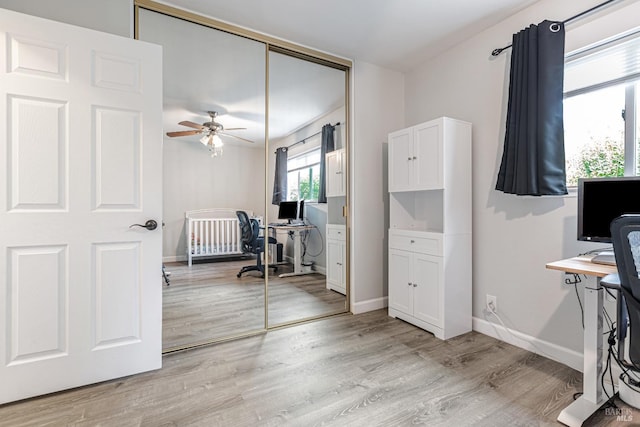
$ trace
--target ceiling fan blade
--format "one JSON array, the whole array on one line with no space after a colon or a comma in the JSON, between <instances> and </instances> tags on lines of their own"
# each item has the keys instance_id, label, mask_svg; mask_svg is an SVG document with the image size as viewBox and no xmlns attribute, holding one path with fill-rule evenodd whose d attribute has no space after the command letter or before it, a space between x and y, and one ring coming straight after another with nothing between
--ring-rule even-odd
<instances>
[{"instance_id":1,"label":"ceiling fan blade","mask_svg":"<svg viewBox=\"0 0 640 427\"><path fill-rule=\"evenodd\" d=\"M202 132L199 130L189 130L187 131L183 131L167 132L166 135L170 137L174 137L187 136L199 134Z\"/></svg>"},{"instance_id":2,"label":"ceiling fan blade","mask_svg":"<svg viewBox=\"0 0 640 427\"><path fill-rule=\"evenodd\" d=\"M256 142L247 139L230 134L229 134L222 132L218 132L219 135L222 135L234 138L247 142L251 143L255 143Z\"/></svg>"},{"instance_id":3,"label":"ceiling fan blade","mask_svg":"<svg viewBox=\"0 0 640 427\"><path fill-rule=\"evenodd\" d=\"M178 123L184 126L191 127L197 129L202 129L205 127L202 125L194 122L188 121L182 121Z\"/></svg>"},{"instance_id":4,"label":"ceiling fan blade","mask_svg":"<svg viewBox=\"0 0 640 427\"><path fill-rule=\"evenodd\" d=\"M248 128L226 128L225 126L224 130L228 131L233 130L245 130Z\"/></svg>"}]
</instances>

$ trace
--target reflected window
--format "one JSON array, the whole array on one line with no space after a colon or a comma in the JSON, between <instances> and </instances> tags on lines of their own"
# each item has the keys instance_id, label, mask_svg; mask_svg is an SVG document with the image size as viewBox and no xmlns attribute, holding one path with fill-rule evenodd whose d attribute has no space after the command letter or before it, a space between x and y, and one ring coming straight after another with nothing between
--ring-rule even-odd
<instances>
[{"instance_id":1,"label":"reflected window","mask_svg":"<svg viewBox=\"0 0 640 427\"><path fill-rule=\"evenodd\" d=\"M288 173L287 200L293 200L317 201L318 199L320 176L320 147L289 158L287 164Z\"/></svg>"}]
</instances>

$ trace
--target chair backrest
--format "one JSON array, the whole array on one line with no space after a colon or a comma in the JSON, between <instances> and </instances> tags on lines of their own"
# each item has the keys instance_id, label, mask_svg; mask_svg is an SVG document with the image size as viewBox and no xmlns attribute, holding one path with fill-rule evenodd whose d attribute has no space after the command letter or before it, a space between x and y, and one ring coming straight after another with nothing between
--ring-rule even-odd
<instances>
[{"instance_id":1,"label":"chair backrest","mask_svg":"<svg viewBox=\"0 0 640 427\"><path fill-rule=\"evenodd\" d=\"M615 257L623 295L626 303L629 320L629 358L634 366L640 369L640 278L639 274L640 268L640 214L627 214L614 219L611 224L611 232Z\"/></svg>"},{"instance_id":2,"label":"chair backrest","mask_svg":"<svg viewBox=\"0 0 640 427\"><path fill-rule=\"evenodd\" d=\"M257 221L250 219L245 211L235 211L238 218L241 234L241 239L242 251L245 253L256 253L256 242L259 230Z\"/></svg>"}]
</instances>

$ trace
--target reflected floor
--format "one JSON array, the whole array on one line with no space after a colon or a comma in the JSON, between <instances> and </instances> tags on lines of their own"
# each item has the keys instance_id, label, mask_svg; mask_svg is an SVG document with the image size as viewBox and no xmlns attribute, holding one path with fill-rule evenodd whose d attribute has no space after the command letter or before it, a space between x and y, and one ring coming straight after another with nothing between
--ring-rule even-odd
<instances>
[{"instance_id":1,"label":"reflected floor","mask_svg":"<svg viewBox=\"0 0 640 427\"><path fill-rule=\"evenodd\" d=\"M264 286L258 272L247 272L240 278L235 277L241 267L253 263L251 259L246 260L199 263L188 267L186 263L166 263L166 269L170 274L170 286L163 285L163 349L178 347L263 329L264 325ZM269 279L269 324L274 325L315 316L343 311L345 307L345 296L326 288L325 276L317 273L303 276L279 278L278 274L291 272L291 265L280 265L276 275L270 270Z\"/></svg>"}]
</instances>

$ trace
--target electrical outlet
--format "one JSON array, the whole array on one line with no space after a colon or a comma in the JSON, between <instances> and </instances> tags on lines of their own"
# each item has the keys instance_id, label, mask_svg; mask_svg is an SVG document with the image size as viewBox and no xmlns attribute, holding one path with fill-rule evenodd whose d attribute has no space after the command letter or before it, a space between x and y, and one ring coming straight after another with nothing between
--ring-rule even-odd
<instances>
[{"instance_id":1,"label":"electrical outlet","mask_svg":"<svg viewBox=\"0 0 640 427\"><path fill-rule=\"evenodd\" d=\"M497 307L497 297L492 295L487 294L486 297L486 309L491 312L497 312L498 308Z\"/></svg>"}]
</instances>

